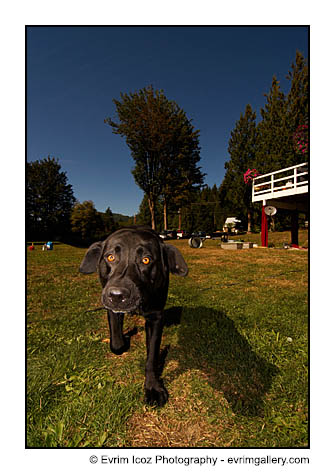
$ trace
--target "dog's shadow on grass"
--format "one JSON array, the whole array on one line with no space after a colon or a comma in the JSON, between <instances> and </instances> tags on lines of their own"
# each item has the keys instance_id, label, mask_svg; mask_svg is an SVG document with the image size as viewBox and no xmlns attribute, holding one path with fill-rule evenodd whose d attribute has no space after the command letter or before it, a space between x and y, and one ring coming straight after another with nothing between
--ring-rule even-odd
<instances>
[{"instance_id":1,"label":"dog's shadow on grass","mask_svg":"<svg viewBox=\"0 0 335 474\"><path fill-rule=\"evenodd\" d=\"M165 325L168 329L172 325L178 325L178 342L177 347L166 346L161 352L160 369L162 373L165 361L168 356L178 361L178 367L173 376L177 376L189 369L198 369L203 371L212 387L223 395L231 406L234 412L249 416L263 416L264 398L271 387L274 378L279 372L278 368L264 358L257 355L245 337L240 334L232 320L223 313L211 308L201 307L173 307L165 311Z\"/></svg>"}]
</instances>

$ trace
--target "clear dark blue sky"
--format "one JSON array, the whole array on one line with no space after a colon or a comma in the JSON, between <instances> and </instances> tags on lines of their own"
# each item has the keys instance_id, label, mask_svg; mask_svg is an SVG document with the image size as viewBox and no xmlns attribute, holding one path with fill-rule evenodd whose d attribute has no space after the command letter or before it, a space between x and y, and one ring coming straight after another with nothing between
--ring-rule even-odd
<instances>
[{"instance_id":1,"label":"clear dark blue sky","mask_svg":"<svg viewBox=\"0 0 335 474\"><path fill-rule=\"evenodd\" d=\"M220 185L224 176L224 164L229 157L227 150L230 134L246 105L250 103L260 119L260 109L265 103L264 94L269 91L273 74L279 79L283 92L289 91L286 76L298 50L308 57L308 27L143 27L29 27L27 31L27 160L33 161L50 156L58 158L78 201L92 200L99 211L105 211L108 206L115 212L131 215L137 212L144 193L135 184L131 171L134 163L124 139L112 133L112 128L104 123L104 118L110 116L116 118L113 98L119 98L121 92L131 92L152 84L156 89L163 89L168 99L176 101L200 131L201 165L208 185Z\"/></svg>"}]
</instances>

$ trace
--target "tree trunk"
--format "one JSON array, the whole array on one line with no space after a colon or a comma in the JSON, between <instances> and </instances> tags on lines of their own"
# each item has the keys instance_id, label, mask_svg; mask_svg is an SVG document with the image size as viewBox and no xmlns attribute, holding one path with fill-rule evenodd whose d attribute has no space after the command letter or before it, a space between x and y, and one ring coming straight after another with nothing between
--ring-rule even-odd
<instances>
[{"instance_id":1,"label":"tree trunk","mask_svg":"<svg viewBox=\"0 0 335 474\"><path fill-rule=\"evenodd\" d=\"M251 233L252 225L252 214L250 210L248 210L247 213L248 222L247 233L249 234Z\"/></svg>"},{"instance_id":2,"label":"tree trunk","mask_svg":"<svg viewBox=\"0 0 335 474\"><path fill-rule=\"evenodd\" d=\"M179 225L178 229L181 230L181 209L179 209L178 212L178 227Z\"/></svg>"},{"instance_id":3,"label":"tree trunk","mask_svg":"<svg viewBox=\"0 0 335 474\"><path fill-rule=\"evenodd\" d=\"M153 230L156 230L155 217L155 207L154 203L152 199L148 197L148 202L149 208L151 215L151 225Z\"/></svg>"},{"instance_id":4,"label":"tree trunk","mask_svg":"<svg viewBox=\"0 0 335 474\"><path fill-rule=\"evenodd\" d=\"M271 216L270 221L270 230L271 232L275 232L275 221L273 216Z\"/></svg>"},{"instance_id":5,"label":"tree trunk","mask_svg":"<svg viewBox=\"0 0 335 474\"><path fill-rule=\"evenodd\" d=\"M168 223L167 206L167 201L168 200L164 199L163 211L164 215L164 230L167 230L168 228Z\"/></svg>"}]
</instances>

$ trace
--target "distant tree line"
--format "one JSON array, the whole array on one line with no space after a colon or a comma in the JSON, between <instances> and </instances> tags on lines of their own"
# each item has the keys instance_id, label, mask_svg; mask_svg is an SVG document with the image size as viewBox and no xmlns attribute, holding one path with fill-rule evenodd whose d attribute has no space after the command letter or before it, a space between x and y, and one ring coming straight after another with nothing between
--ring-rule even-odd
<instances>
[{"instance_id":1,"label":"distant tree line","mask_svg":"<svg viewBox=\"0 0 335 474\"><path fill-rule=\"evenodd\" d=\"M248 103L232 131L228 148L228 158L225 164L226 173L219 187L203 185L205 175L199 165L200 158L199 131L194 129L192 122L175 102L167 99L162 91L155 91L151 86L134 93L122 94L120 100L114 100L117 119L106 118L104 122L111 126L113 132L125 138L135 164L132 173L136 183L145 193L136 218L136 224L146 224L157 230L180 227L189 231L200 230L208 232L221 229L227 217L236 217L242 221L242 227L248 231L259 230L261 205L251 203L251 185L244 182L244 174L249 169L255 169L262 174L308 161L309 76L306 61L298 51L287 77L290 82L290 88L287 96L281 91L279 82L274 75L264 107L260 109L261 119L257 124L256 113ZM104 213L96 211L93 201L78 202L64 172L55 158L50 157L27 164L26 213L26 235L28 240L56 239L85 245L103 238L122 225L132 224L134 219L115 215L108 207ZM289 223L284 212L276 215L276 229L281 230Z\"/></svg>"},{"instance_id":2,"label":"distant tree line","mask_svg":"<svg viewBox=\"0 0 335 474\"><path fill-rule=\"evenodd\" d=\"M97 212L93 202L88 200L81 203L75 199L72 188L67 179L66 173L62 171L58 160L49 156L48 158L27 163L26 212L26 237L28 241L47 240L59 240L75 244L81 244L86 245L96 240L103 239L122 225L128 225L133 222L129 217L118 214L113 214L109 206L105 212Z\"/></svg>"},{"instance_id":3,"label":"distant tree line","mask_svg":"<svg viewBox=\"0 0 335 474\"><path fill-rule=\"evenodd\" d=\"M182 228L191 231L199 231L212 232L222 228L225 220L228 215L220 204L219 195L219 191L215 184L212 188L205 184L201 189L196 192L192 197L192 201L185 202L182 207L176 206L169 206L169 229L178 229L180 223ZM145 225L150 225L151 218L146 196L144 196L137 215L136 216L136 222ZM159 199L156 204L157 228L161 230L165 228L163 216L163 203Z\"/></svg>"}]
</instances>

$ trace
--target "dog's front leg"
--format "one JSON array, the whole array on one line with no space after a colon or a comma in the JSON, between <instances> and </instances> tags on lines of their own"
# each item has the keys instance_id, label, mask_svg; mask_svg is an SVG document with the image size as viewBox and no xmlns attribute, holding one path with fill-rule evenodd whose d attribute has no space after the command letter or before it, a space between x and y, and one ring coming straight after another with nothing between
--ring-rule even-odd
<instances>
[{"instance_id":1,"label":"dog's front leg","mask_svg":"<svg viewBox=\"0 0 335 474\"><path fill-rule=\"evenodd\" d=\"M110 333L110 348L113 353L119 355L128 350L129 345L123 336L123 327L124 313L116 313L108 309L108 318Z\"/></svg>"},{"instance_id":2,"label":"dog's front leg","mask_svg":"<svg viewBox=\"0 0 335 474\"><path fill-rule=\"evenodd\" d=\"M146 316L145 331L146 329L146 336L147 358L145 370L145 387L146 401L150 404L156 403L160 406L163 406L167 401L168 397L168 393L159 377L158 369L159 365L160 346L164 324L163 311L158 312Z\"/></svg>"}]
</instances>

